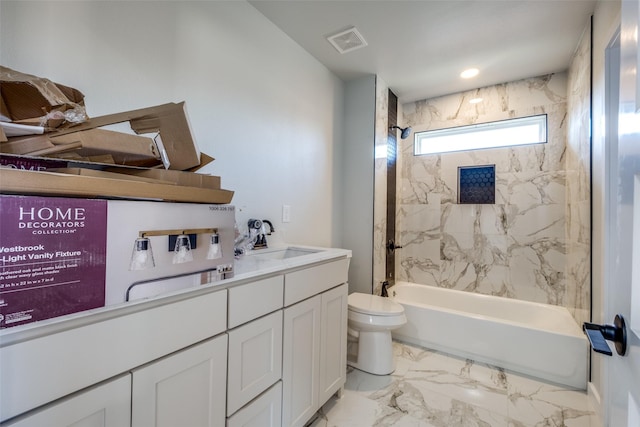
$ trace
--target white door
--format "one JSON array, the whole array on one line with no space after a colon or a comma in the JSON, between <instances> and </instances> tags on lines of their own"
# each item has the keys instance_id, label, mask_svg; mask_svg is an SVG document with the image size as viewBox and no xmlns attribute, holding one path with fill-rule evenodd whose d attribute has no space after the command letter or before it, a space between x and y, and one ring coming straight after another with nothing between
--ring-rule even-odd
<instances>
[{"instance_id":1,"label":"white door","mask_svg":"<svg viewBox=\"0 0 640 427\"><path fill-rule=\"evenodd\" d=\"M608 323L612 323L616 314L621 314L627 323L627 348L624 357L613 352L613 356L606 358L606 369L608 373L606 397L608 404L607 419L608 427L640 427L640 112L639 57L638 50L639 0L623 0L621 15L622 19L620 43L620 82L618 118L618 155L611 160L608 190L612 192L609 204L610 219L613 223L607 236L611 263L607 280L605 300L605 315ZM615 123L615 117L609 118ZM615 144L615 140L606 142Z\"/></svg>"}]
</instances>

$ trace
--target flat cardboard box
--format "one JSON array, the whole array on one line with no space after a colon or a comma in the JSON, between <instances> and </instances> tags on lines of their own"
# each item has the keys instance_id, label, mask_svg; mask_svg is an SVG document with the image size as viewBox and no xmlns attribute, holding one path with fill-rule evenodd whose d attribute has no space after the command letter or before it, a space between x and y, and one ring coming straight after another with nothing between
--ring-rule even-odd
<instances>
[{"instance_id":1,"label":"flat cardboard box","mask_svg":"<svg viewBox=\"0 0 640 427\"><path fill-rule=\"evenodd\" d=\"M50 149L54 147L53 143L49 139L48 135L44 134L32 135L27 136L13 137L5 142L0 143L0 153L23 155L29 154L39 152L43 150Z\"/></svg>"},{"instance_id":2,"label":"flat cardboard box","mask_svg":"<svg viewBox=\"0 0 640 427\"><path fill-rule=\"evenodd\" d=\"M47 79L19 72L6 67L0 66L0 91L2 102L0 106L0 112L13 121L21 121L39 118L54 110L62 111L84 105L84 95L76 89L53 82Z\"/></svg>"},{"instance_id":3,"label":"flat cardboard box","mask_svg":"<svg viewBox=\"0 0 640 427\"><path fill-rule=\"evenodd\" d=\"M148 166L144 167L128 165L124 166L115 164L114 160L110 155L92 156L89 158L73 158L69 156L55 158L53 157L34 156L30 154L17 154L1 151L5 143L0 143L0 167L24 170L36 170L41 171L53 168L72 167L78 167L89 168L98 170L111 169L124 169L145 170L149 168ZM195 172L210 163L214 161L214 158L202 152L200 165L188 169L189 172ZM154 169L164 170L162 165L158 164Z\"/></svg>"},{"instance_id":4,"label":"flat cardboard box","mask_svg":"<svg viewBox=\"0 0 640 427\"><path fill-rule=\"evenodd\" d=\"M107 154L111 155L117 164L126 165L155 165L160 158L160 154L153 139L147 137L100 129L90 129L82 132L76 132L55 137L51 135L50 140L57 152L72 151L82 157L88 157Z\"/></svg>"},{"instance_id":5,"label":"flat cardboard box","mask_svg":"<svg viewBox=\"0 0 640 427\"><path fill-rule=\"evenodd\" d=\"M99 162L118 165L142 167L153 167L162 165L155 141L151 138L100 129L92 129L86 131L68 134L53 139L49 134L10 138L8 142L0 143L0 153L26 155L38 157L72 159L77 161L92 162Z\"/></svg>"},{"instance_id":6,"label":"flat cardboard box","mask_svg":"<svg viewBox=\"0 0 640 427\"><path fill-rule=\"evenodd\" d=\"M190 187L197 187L215 189L221 189L221 180L219 176L208 175L191 172L157 169L127 169L119 168L117 169L105 169L111 172L117 172L122 175L129 175L151 179L171 182L175 184Z\"/></svg>"},{"instance_id":7,"label":"flat cardboard box","mask_svg":"<svg viewBox=\"0 0 640 427\"><path fill-rule=\"evenodd\" d=\"M43 172L0 168L0 180L2 192L12 194L55 195L76 197L117 198L141 200L152 200L182 202L222 204L227 204L231 202L233 195L233 191L218 189L213 189L132 181L124 179L114 179L107 177L72 175L49 172Z\"/></svg>"},{"instance_id":8,"label":"flat cardboard box","mask_svg":"<svg viewBox=\"0 0 640 427\"><path fill-rule=\"evenodd\" d=\"M174 170L186 170L200 165L200 151L192 135L191 127L188 119L185 102L169 103L157 106L92 118L83 123L53 132L49 137L54 138L71 133L78 132L124 122L129 122L132 130L138 134L159 133L163 148L158 147L166 168Z\"/></svg>"},{"instance_id":9,"label":"flat cardboard box","mask_svg":"<svg viewBox=\"0 0 640 427\"><path fill-rule=\"evenodd\" d=\"M127 180L152 183L156 184L175 185L177 184L171 181L158 179L154 179L146 177L115 172L104 171L92 169L80 168L75 168L58 168L48 169L49 172L60 173L74 175L91 176L101 178L106 178L122 180Z\"/></svg>"}]
</instances>

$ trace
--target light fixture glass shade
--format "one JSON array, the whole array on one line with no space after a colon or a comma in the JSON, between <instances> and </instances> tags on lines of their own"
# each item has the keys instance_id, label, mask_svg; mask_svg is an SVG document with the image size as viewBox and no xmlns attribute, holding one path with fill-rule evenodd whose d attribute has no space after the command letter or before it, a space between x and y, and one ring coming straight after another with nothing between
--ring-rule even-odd
<instances>
[{"instance_id":1,"label":"light fixture glass shade","mask_svg":"<svg viewBox=\"0 0 640 427\"><path fill-rule=\"evenodd\" d=\"M211 234L210 242L207 255L207 259L213 260L214 259L220 259L222 256L222 249L219 243L219 234Z\"/></svg>"},{"instance_id":2,"label":"light fixture glass shade","mask_svg":"<svg viewBox=\"0 0 640 427\"><path fill-rule=\"evenodd\" d=\"M129 271L138 270L143 270L155 267L155 263L152 250L150 241L148 238L142 237L135 240L130 262Z\"/></svg>"},{"instance_id":3,"label":"light fixture glass shade","mask_svg":"<svg viewBox=\"0 0 640 427\"><path fill-rule=\"evenodd\" d=\"M193 261L193 255L191 250L191 246L189 236L183 234L177 236L176 241L173 258L173 264L178 264Z\"/></svg>"}]
</instances>

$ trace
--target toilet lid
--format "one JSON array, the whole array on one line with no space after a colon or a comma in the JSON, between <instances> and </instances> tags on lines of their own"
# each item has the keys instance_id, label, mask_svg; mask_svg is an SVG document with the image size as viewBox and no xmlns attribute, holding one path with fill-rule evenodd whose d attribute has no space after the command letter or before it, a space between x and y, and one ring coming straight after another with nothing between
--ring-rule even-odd
<instances>
[{"instance_id":1,"label":"toilet lid","mask_svg":"<svg viewBox=\"0 0 640 427\"><path fill-rule=\"evenodd\" d=\"M386 297L360 293L353 293L348 296L348 305L349 309L360 313L381 316L389 316L398 315L404 313L404 309L403 306Z\"/></svg>"}]
</instances>

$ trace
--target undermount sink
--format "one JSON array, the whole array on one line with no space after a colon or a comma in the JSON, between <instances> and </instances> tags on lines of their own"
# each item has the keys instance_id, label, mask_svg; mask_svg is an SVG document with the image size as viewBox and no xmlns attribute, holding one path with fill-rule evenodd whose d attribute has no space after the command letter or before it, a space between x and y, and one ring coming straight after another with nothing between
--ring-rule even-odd
<instances>
[{"instance_id":1,"label":"undermount sink","mask_svg":"<svg viewBox=\"0 0 640 427\"><path fill-rule=\"evenodd\" d=\"M268 250L268 252L258 252L261 250L254 250L256 251L249 256L261 259L276 260L281 260L301 256L307 255L320 252L320 250L302 248L292 247L287 247L287 248L272 250Z\"/></svg>"}]
</instances>

